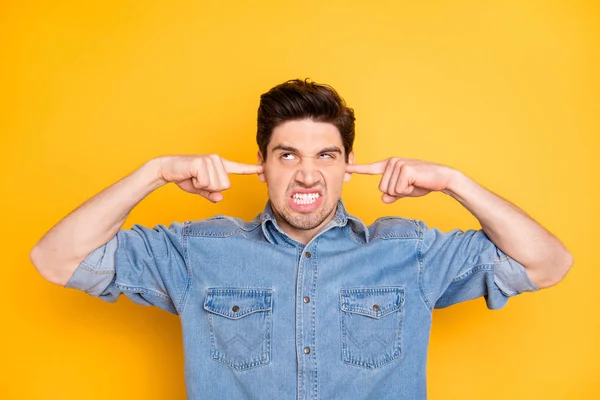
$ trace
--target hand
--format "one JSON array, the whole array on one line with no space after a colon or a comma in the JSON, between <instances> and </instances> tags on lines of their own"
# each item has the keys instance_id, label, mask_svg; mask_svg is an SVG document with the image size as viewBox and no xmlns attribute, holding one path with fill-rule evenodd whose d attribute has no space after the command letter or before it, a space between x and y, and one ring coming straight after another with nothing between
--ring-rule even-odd
<instances>
[{"instance_id":1,"label":"hand","mask_svg":"<svg viewBox=\"0 0 600 400\"><path fill-rule=\"evenodd\" d=\"M260 174L264 171L262 165L255 165L243 164L227 160L216 155L195 155L193 156L168 156L159 158L160 162L160 177L165 182L173 182L178 185L181 189L193 194L198 194L213 202L220 202L223 198L222 191L228 189L231 185L227 174Z\"/></svg>"},{"instance_id":2,"label":"hand","mask_svg":"<svg viewBox=\"0 0 600 400\"><path fill-rule=\"evenodd\" d=\"M379 190L383 193L382 200L385 203L392 203L401 198L406 197L416 197L423 196L433 191L444 191L448 189L452 176L456 171L448 167L432 163L419 160L400 158L395 157L370 164L347 164L346 173L353 173L375 175L383 175L379 185Z\"/></svg>"}]
</instances>

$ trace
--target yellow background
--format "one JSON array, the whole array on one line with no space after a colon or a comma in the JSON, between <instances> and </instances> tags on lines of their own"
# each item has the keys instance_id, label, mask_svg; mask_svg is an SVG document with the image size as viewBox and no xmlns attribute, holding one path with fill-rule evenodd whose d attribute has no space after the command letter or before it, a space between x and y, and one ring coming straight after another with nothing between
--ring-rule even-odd
<instances>
[{"instance_id":1,"label":"yellow background","mask_svg":"<svg viewBox=\"0 0 600 400\"><path fill-rule=\"evenodd\" d=\"M564 241L575 257L575 267L561 284L546 291L514 297L503 310L491 313L480 299L435 312L428 366L429 399L600 399L600 352L598 239L600 91L600 4L595 1L223 1L156 2L136 1L15 1L0 2L0 129L2 295L0 399L184 399L182 342L177 317L156 309L136 306L124 297L110 305L78 291L62 289L41 279L28 259L29 251L45 231L82 202L152 158L163 154L214 153L242 162L255 163L255 121L259 95L284 80L305 77L334 86L357 113L356 162L372 162L394 155L428 160L451 165L520 206ZM224 202L215 206L172 185L159 189L135 208L124 227L203 218L222 213L250 219L263 209L267 191L256 177L234 177ZM477 227L477 221L455 201L440 193L387 205L381 204L377 177L357 176L344 188L347 208L370 224L378 216L395 215L419 219L443 229Z\"/></svg>"}]
</instances>

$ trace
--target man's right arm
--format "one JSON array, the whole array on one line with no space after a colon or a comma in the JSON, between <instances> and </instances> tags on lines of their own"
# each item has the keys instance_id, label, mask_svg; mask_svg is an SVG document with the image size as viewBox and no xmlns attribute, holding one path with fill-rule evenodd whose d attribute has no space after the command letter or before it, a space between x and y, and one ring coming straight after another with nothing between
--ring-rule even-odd
<instances>
[{"instance_id":1,"label":"man's right arm","mask_svg":"<svg viewBox=\"0 0 600 400\"><path fill-rule=\"evenodd\" d=\"M117 234L131 211L139 202L152 192L166 183L160 176L160 159L152 159L134 172L104 190L84 203L59 222L41 238L31 251L30 256L32 262L43 277L51 282L61 285L65 285L77 267L90 252L106 243Z\"/></svg>"},{"instance_id":2,"label":"man's right arm","mask_svg":"<svg viewBox=\"0 0 600 400\"><path fill-rule=\"evenodd\" d=\"M155 190L169 182L174 182L182 189L188 192L200 195L214 202L222 200L222 190L229 188L228 173L243 174L262 173L262 166L240 164L223 159L215 155L197 156L169 156L157 158L149 161L132 173L85 202L59 222L43 236L31 251L30 256L32 262L43 277L51 282L64 286L82 261L94 250L110 241L120 230L130 212L138 203Z\"/></svg>"}]
</instances>

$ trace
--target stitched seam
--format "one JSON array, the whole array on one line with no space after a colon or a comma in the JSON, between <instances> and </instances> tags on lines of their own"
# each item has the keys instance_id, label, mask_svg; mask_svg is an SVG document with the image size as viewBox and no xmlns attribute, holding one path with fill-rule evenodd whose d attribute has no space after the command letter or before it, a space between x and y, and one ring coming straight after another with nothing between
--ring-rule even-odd
<instances>
[{"instance_id":1,"label":"stitched seam","mask_svg":"<svg viewBox=\"0 0 600 400\"><path fill-rule=\"evenodd\" d=\"M382 287L373 287L375 288L367 287L360 287L345 289L341 289L340 292L346 294L354 294L359 293L357 294L367 293L372 294L393 293L400 289L404 288L400 286L384 286Z\"/></svg>"},{"instance_id":2,"label":"stitched seam","mask_svg":"<svg viewBox=\"0 0 600 400\"><path fill-rule=\"evenodd\" d=\"M168 295L149 289L142 287L123 285L124 284L115 283L115 287L122 291L126 291L131 292L138 293L146 295L153 295L160 298L171 301L171 299Z\"/></svg>"},{"instance_id":3,"label":"stitched seam","mask_svg":"<svg viewBox=\"0 0 600 400\"><path fill-rule=\"evenodd\" d=\"M249 224L251 225L247 227L245 226L239 226L240 229L247 232L250 232L257 229L260 225L261 224L257 222L255 223Z\"/></svg>"},{"instance_id":4,"label":"stitched seam","mask_svg":"<svg viewBox=\"0 0 600 400\"><path fill-rule=\"evenodd\" d=\"M99 270L84 262L81 262L80 265L82 269L93 274L101 275L108 274L113 274L115 273L115 269L105 270Z\"/></svg>"},{"instance_id":5,"label":"stitched seam","mask_svg":"<svg viewBox=\"0 0 600 400\"><path fill-rule=\"evenodd\" d=\"M242 220L238 218L226 216L227 215L217 215L206 219L200 222L211 221L228 221L234 224L239 228L246 230L252 230L257 226L261 224L257 216L252 220L248 222ZM244 225L249 225L249 229L244 229ZM192 222L194 221L189 221Z\"/></svg>"},{"instance_id":6,"label":"stitched seam","mask_svg":"<svg viewBox=\"0 0 600 400\"><path fill-rule=\"evenodd\" d=\"M228 319L237 320L249 315L260 312L268 312L272 310L272 306L265 306L265 308L253 308L242 311L244 312L239 312L234 315L231 312L223 311L217 307L205 306L205 310L211 313L222 316Z\"/></svg>"},{"instance_id":7,"label":"stitched seam","mask_svg":"<svg viewBox=\"0 0 600 400\"><path fill-rule=\"evenodd\" d=\"M343 298L341 305L342 311L352 314L356 314L366 316L373 318L380 319L396 311L402 307L404 296L404 287L395 286L391 287L363 288L340 289L340 293ZM391 293L397 296L401 293L401 298L398 304L395 299L392 303L379 303L381 308L379 311L374 312L360 304L353 303L349 297L353 294L366 294L373 295L378 295Z\"/></svg>"},{"instance_id":8,"label":"stitched seam","mask_svg":"<svg viewBox=\"0 0 600 400\"><path fill-rule=\"evenodd\" d=\"M182 247L184 262L186 267L187 273L187 280L186 285L177 305L179 314L179 315L183 315L187 304L187 300L189 291L191 287L191 281L192 277L191 264L189 261L189 255L187 247L187 238L185 234L184 235L186 229L189 225L189 220L184 223L184 229L182 235L180 239L180 246Z\"/></svg>"},{"instance_id":9,"label":"stitched seam","mask_svg":"<svg viewBox=\"0 0 600 400\"><path fill-rule=\"evenodd\" d=\"M314 260L311 262L314 266L313 291L312 295L315 300L312 305L312 319L313 327L312 331L314 343L314 353L313 357L314 373L314 399L317 400L318 398L318 375L316 357L318 350L319 352L316 340L316 307L315 305L318 300L316 297L317 289L318 258L318 246L319 240L315 241L314 252Z\"/></svg>"},{"instance_id":10,"label":"stitched seam","mask_svg":"<svg viewBox=\"0 0 600 400\"><path fill-rule=\"evenodd\" d=\"M418 283L420 294L421 299L425 304L431 314L434 307L430 303L426 295L424 288L424 283L425 263L424 258L422 252L422 248L424 240L424 235L421 235L421 238L417 247L418 269Z\"/></svg>"},{"instance_id":11,"label":"stitched seam","mask_svg":"<svg viewBox=\"0 0 600 400\"><path fill-rule=\"evenodd\" d=\"M419 239L420 237L418 234L417 236L410 234L377 234L373 236L373 240L378 238L385 239Z\"/></svg>"},{"instance_id":12,"label":"stitched seam","mask_svg":"<svg viewBox=\"0 0 600 400\"><path fill-rule=\"evenodd\" d=\"M261 223L255 219L252 221L247 223L241 222L236 219L234 219L221 216L219 217L213 217L206 220L207 221L228 221L233 224L236 228L229 228L232 230L223 232L219 231L215 231L211 228L206 230L192 227L192 222L191 220L184 232L184 235L189 236L197 236L220 237L229 237L242 232L250 232L255 230L262 225Z\"/></svg>"},{"instance_id":13,"label":"stitched seam","mask_svg":"<svg viewBox=\"0 0 600 400\"><path fill-rule=\"evenodd\" d=\"M340 292L341 311L342 343L342 360L345 364L359 366L370 370L378 368L393 361L402 357L402 333L404 321L404 306L406 294L404 286L397 286L393 287L363 288L341 289ZM398 314L398 333L395 341L393 354L390 356L380 357L376 360L366 361L361 360L362 356L358 354L351 355L347 343L347 330L345 324L345 318L348 314L344 310L344 305L348 300L347 298L349 294L356 293L379 294L389 292L394 292L400 296L400 308L395 310ZM392 313L389 313L387 318L391 318Z\"/></svg>"},{"instance_id":14,"label":"stitched seam","mask_svg":"<svg viewBox=\"0 0 600 400\"><path fill-rule=\"evenodd\" d=\"M229 232L224 233L220 232L210 231L188 230L187 236L206 237L230 237L241 232L242 230L241 228L237 227L237 228Z\"/></svg>"},{"instance_id":15,"label":"stitched seam","mask_svg":"<svg viewBox=\"0 0 600 400\"><path fill-rule=\"evenodd\" d=\"M210 329L211 350L210 353L212 360L224 364L236 371L243 371L269 364L271 359L271 341L273 320L272 309L272 296L273 290L269 289L261 289L209 288L204 303L204 309L207 311ZM254 296L254 293L264 293L263 299L267 295L268 309L260 310L267 313L265 318L266 322L264 334L262 338L264 346L259 357L253 357L249 359L238 360L224 349L217 347L215 317L217 315L231 319L227 315L220 312L212 312L219 309L217 307L206 305L216 297L221 298L241 297L242 298L254 298L258 299L262 296ZM242 316L248 317L252 313ZM237 320L241 319L241 315L240 318L232 318ZM242 296L235 296L237 294Z\"/></svg>"},{"instance_id":16,"label":"stitched seam","mask_svg":"<svg viewBox=\"0 0 600 400\"><path fill-rule=\"evenodd\" d=\"M412 222L416 221L412 219L395 216L387 216L383 217L377 218L375 222L379 221L394 220L399 220L411 222Z\"/></svg>"},{"instance_id":17,"label":"stitched seam","mask_svg":"<svg viewBox=\"0 0 600 400\"><path fill-rule=\"evenodd\" d=\"M272 289L247 288L246 288L208 288L208 294L216 294L223 295L223 294L231 296L232 295L247 297L255 297L259 298L266 295L270 295L273 293Z\"/></svg>"},{"instance_id":18,"label":"stitched seam","mask_svg":"<svg viewBox=\"0 0 600 400\"><path fill-rule=\"evenodd\" d=\"M407 219L405 218L388 216L388 217L377 218L373 224L374 226L377 222L384 221L391 221L389 220L402 221L407 222L417 229L417 233L407 233L395 232L381 233L377 233L370 239L381 238L423 238L423 231L418 221L411 219Z\"/></svg>"},{"instance_id":19,"label":"stitched seam","mask_svg":"<svg viewBox=\"0 0 600 400\"><path fill-rule=\"evenodd\" d=\"M295 330L298 371L297 378L297 398L299 399L304 397L304 388L303 384L304 374L304 370L303 366L304 360L301 355L297 355L301 347L300 339L302 326L301 314L297 310L301 309L301 304L300 303L302 295L301 290L303 275L303 270L300 265L300 260L302 256L302 250L297 246L297 264L296 303L296 310L295 320L296 326Z\"/></svg>"}]
</instances>

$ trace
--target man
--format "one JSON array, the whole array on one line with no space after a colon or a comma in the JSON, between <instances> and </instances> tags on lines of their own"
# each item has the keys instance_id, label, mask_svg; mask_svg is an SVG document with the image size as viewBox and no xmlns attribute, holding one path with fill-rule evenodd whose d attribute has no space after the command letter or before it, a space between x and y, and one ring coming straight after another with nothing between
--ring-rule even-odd
<instances>
[{"instance_id":1,"label":"man","mask_svg":"<svg viewBox=\"0 0 600 400\"><path fill-rule=\"evenodd\" d=\"M262 95L258 113L258 165L244 165L212 155L158 157L83 204L49 231L31 251L31 260L47 280L114 302L122 292L139 304L155 305L180 316L185 350L185 376L189 398L262 399L388 399L422 399L426 397L426 356L433 309L484 296L490 309L502 308L510 296L551 286L562 280L574 261L560 241L518 209L452 168L422 161L394 158L366 165L353 164L354 113L331 87L298 80L284 82ZM218 203L229 186L228 174L256 174L268 186L269 202L263 212L250 223L224 216L151 229L136 225L129 231L120 228L135 205L156 189L172 181L184 190ZM382 218L369 227L347 213L340 199L343 183L354 173L382 175L379 189L386 204L407 196L417 197L439 190L455 198L479 220L483 230L445 233L427 227L423 222L397 218Z\"/></svg>"}]
</instances>

